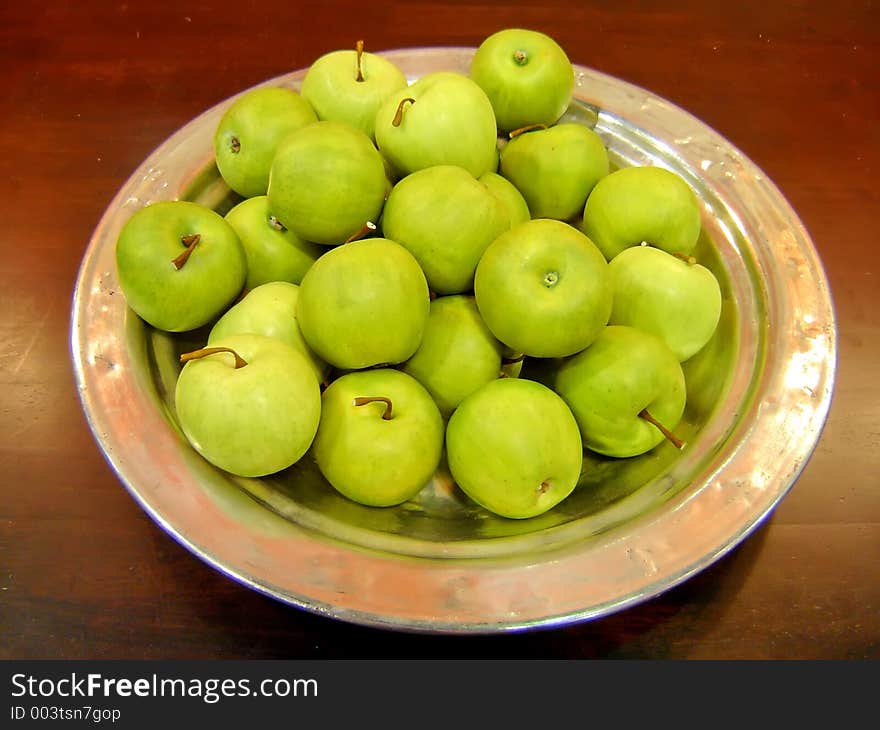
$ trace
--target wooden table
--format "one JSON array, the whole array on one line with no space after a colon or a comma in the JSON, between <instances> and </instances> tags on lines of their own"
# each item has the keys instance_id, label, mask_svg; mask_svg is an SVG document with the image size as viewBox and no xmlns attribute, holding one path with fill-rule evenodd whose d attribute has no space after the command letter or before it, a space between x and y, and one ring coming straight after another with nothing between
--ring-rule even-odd
<instances>
[{"instance_id":1,"label":"wooden table","mask_svg":"<svg viewBox=\"0 0 880 730\"><path fill-rule=\"evenodd\" d=\"M4 202L0 299L0 490L0 658L313 658L368 657L713 658L880 658L880 379L877 314L880 265L877 240L880 90L880 12L868 2L550 2L535 4L456 2L197 3L184 0L174 3L5 3L0 13L0 66L3 70L0 182ZM214 571L168 537L135 503L108 467L90 434L75 390L68 347L70 306L75 274L94 227L116 190L146 155L181 125L235 92L309 63L320 54L365 37L369 49L443 45L476 46L487 34L510 24L545 30L567 49L573 61L638 84L678 104L722 133L774 179L805 223L828 271L839 319L839 369L833 408L818 447L792 491L763 525L732 553L686 583L647 603L606 618L570 627L508 636L456 637L413 636L350 625L309 614L254 593Z\"/></svg>"}]
</instances>

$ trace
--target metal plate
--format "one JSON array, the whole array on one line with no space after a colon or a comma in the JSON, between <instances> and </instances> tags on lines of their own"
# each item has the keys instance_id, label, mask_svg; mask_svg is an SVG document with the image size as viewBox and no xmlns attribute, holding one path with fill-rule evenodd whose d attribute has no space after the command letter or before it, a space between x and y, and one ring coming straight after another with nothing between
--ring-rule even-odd
<instances>
[{"instance_id":1,"label":"metal plate","mask_svg":"<svg viewBox=\"0 0 880 730\"><path fill-rule=\"evenodd\" d=\"M212 108L173 135L142 163L112 201L90 240L78 277L71 316L71 353L81 402L97 443L124 486L160 526L200 558L237 581L290 604L350 622L403 630L448 633L490 633L566 624L602 616L649 599L707 567L747 537L789 491L815 447L831 402L837 353L835 317L827 280L808 234L783 196L761 170L715 131L677 107L645 90L577 65L576 98L566 117L593 126L605 141L614 165L653 164L677 171L693 186L702 204L703 234L695 255L719 277L724 297L722 319L713 341L685 365L689 403L680 432L690 443L681 454L667 443L639 458L617 460L586 456L581 483L568 499L546 515L522 522L488 516L462 495L443 466L417 498L395 509L370 509L347 501L326 485L309 456L281 474L262 479L235 479L209 465L190 448L175 422L173 396L179 353L204 343L206 330L173 336L150 329L127 308L115 274L115 243L123 223L141 206L160 199L189 198L224 212L236 202L213 165L212 133L232 98ZM473 48L431 48L387 52L411 80L440 68L467 73ZM299 88L304 69L264 83Z\"/></svg>"}]
</instances>

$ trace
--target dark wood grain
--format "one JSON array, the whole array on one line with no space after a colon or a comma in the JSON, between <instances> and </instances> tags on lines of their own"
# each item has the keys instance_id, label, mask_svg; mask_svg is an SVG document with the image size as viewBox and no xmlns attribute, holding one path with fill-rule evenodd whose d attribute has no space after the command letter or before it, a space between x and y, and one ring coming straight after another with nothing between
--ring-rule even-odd
<instances>
[{"instance_id":1,"label":"dark wood grain","mask_svg":"<svg viewBox=\"0 0 880 730\"><path fill-rule=\"evenodd\" d=\"M607 658L880 658L880 340L877 176L880 172L880 13L873 2L546 2L526 4L439 0L435 2L181 3L4 3L0 12L0 151L0 198L3 202L0 323L0 658L514 657ZM446 45L476 46L488 33L511 24L544 30L565 46L573 60L650 89L709 123L764 169L786 195L810 231L831 281L839 323L840 359L835 397L826 429L810 462L786 499L748 541L706 571L656 599L613 616L573 627L506 636L444 638L393 633L344 624L293 609L241 587L199 561L156 526L123 489L92 440L76 395L68 349L70 304L76 272L93 229L112 196L142 159L178 127L234 92L308 63L320 54L365 38L369 49Z\"/></svg>"}]
</instances>

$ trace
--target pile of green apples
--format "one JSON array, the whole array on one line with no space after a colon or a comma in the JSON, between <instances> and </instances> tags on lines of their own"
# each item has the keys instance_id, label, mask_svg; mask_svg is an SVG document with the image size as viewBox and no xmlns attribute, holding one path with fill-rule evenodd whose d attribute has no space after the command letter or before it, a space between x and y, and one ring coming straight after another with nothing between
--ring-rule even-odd
<instances>
[{"instance_id":1,"label":"pile of green apples","mask_svg":"<svg viewBox=\"0 0 880 730\"><path fill-rule=\"evenodd\" d=\"M330 52L313 62L298 89L261 86L237 96L218 124L213 141L218 173L240 199L225 215L193 202L175 200L152 203L130 216L115 248L120 286L129 306L150 326L169 332L209 331L203 348L182 354L174 401L179 425L192 447L218 468L245 478L275 474L308 457L314 460L332 489L361 504L384 508L404 503L427 485L445 457L457 487L485 510L518 520L542 514L569 496L580 480L585 449L610 457L629 458L657 448L684 447L673 431L683 416L687 393L681 364L707 345L719 322L722 295L717 279L692 256L701 230L699 201L681 176L656 166L612 169L603 139L586 125L561 121L573 97L574 67L557 41L535 30L508 28L487 37L476 50L468 74L439 70L412 81L388 58L356 48Z\"/></svg>"}]
</instances>

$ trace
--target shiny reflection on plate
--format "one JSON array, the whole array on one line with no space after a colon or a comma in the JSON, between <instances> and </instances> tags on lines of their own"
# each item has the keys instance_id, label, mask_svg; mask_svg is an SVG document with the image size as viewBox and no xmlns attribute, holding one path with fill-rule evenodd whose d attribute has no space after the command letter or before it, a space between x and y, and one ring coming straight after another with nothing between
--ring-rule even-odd
<instances>
[{"instance_id":1,"label":"shiny reflection on plate","mask_svg":"<svg viewBox=\"0 0 880 730\"><path fill-rule=\"evenodd\" d=\"M791 489L818 441L832 399L837 351L834 311L826 276L808 234L787 201L761 170L715 131L681 109L648 91L577 65L575 99L565 118L591 126L602 136L614 165L657 165L676 171L692 185L702 203L703 233L695 256L718 276L723 292L722 318L712 342L684 365L689 395L684 421L677 431L689 443L682 453L665 443L641 457L617 460L586 454L582 478L574 493L552 511L531 520L508 520L485 513L458 490L444 465L416 498L397 508L373 509L350 502L329 487L309 456L280 474L261 479L237 479L210 466L190 448L176 423L173 399L179 353L204 344L206 329L174 336L151 329L127 308L116 278L114 251L119 229L137 209L155 200L181 198L201 202L224 214L238 199L221 180L213 161L212 133L232 98L212 108L174 134L141 164L112 201L89 242L78 277L71 314L71 354L81 402L97 443L123 485L154 520L189 550L229 577L291 605L353 623L420 632L491 633L567 624L603 616L654 597L707 567L747 537ZM386 52L412 80L437 69L467 72L473 48L429 48ZM299 88L304 69L264 83ZM541 379L541 363L531 363L527 376Z\"/></svg>"}]
</instances>

